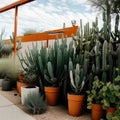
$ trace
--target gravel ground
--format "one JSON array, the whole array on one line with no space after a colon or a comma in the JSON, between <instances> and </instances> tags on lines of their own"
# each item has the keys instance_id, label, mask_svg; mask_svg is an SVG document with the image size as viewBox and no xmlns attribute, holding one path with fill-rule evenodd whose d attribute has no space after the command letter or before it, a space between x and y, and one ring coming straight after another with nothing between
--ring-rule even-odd
<instances>
[{"instance_id":1,"label":"gravel ground","mask_svg":"<svg viewBox=\"0 0 120 120\"><path fill-rule=\"evenodd\" d=\"M5 92L7 91L4 91L0 90L0 94L2 95L12 102L21 109L25 112L32 116L33 117L37 120L91 120L90 113L83 113L81 116L77 117L73 117L69 115L68 114L67 108L61 105L55 106L54 107L48 106L48 108L46 112L42 114L38 115L34 115L27 112L24 106L21 105L21 102L20 97L21 96L17 95L17 91L15 90Z\"/></svg>"}]
</instances>

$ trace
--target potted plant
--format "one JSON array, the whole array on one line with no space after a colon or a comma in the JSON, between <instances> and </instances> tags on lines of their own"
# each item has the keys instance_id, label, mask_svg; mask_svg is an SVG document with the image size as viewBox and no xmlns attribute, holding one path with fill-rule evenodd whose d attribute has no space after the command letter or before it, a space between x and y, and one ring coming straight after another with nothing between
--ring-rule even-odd
<instances>
[{"instance_id":1,"label":"potted plant","mask_svg":"<svg viewBox=\"0 0 120 120\"><path fill-rule=\"evenodd\" d=\"M119 106L113 114L111 113L107 113L106 115L106 119L109 120L120 120L120 103Z\"/></svg>"},{"instance_id":2,"label":"potted plant","mask_svg":"<svg viewBox=\"0 0 120 120\"><path fill-rule=\"evenodd\" d=\"M50 60L47 64L47 71L46 69L44 77L46 81L46 85L44 89L45 91L46 101L47 99L48 105L49 105L53 106L58 104L58 101L60 93L60 85L61 79L60 81L61 77L60 78L61 75L59 73L55 74L56 71L58 71L53 68L53 63L50 62Z\"/></svg>"},{"instance_id":3,"label":"potted plant","mask_svg":"<svg viewBox=\"0 0 120 120\"><path fill-rule=\"evenodd\" d=\"M67 96L68 100L68 111L70 115L75 116L79 116L81 113L84 100L84 91L86 80L85 68L84 70L80 65L80 64L77 63L75 66L75 67L74 69L73 64L71 60L69 62L69 71L70 81L70 85L72 89L72 91L70 94L69 92Z\"/></svg>"},{"instance_id":4,"label":"potted plant","mask_svg":"<svg viewBox=\"0 0 120 120\"><path fill-rule=\"evenodd\" d=\"M87 106L88 109L92 109L92 120L100 120L103 114L102 101L103 99L100 93L100 91L104 84L103 82L99 80L97 76L95 76L95 79L93 83L92 88L91 90L87 91L88 96L87 97L87 103L88 101Z\"/></svg>"},{"instance_id":5,"label":"potted plant","mask_svg":"<svg viewBox=\"0 0 120 120\"><path fill-rule=\"evenodd\" d=\"M44 71L45 85L45 89L44 87L46 99L48 103L48 105L52 105L53 106L57 104L58 103L58 99L60 94L60 85L63 78L64 70L64 66L66 61L65 58L63 50L64 50L64 46L61 46L61 48L58 44L58 41L55 41L54 46L55 47L50 47L49 45L48 52L48 60L46 68Z\"/></svg>"},{"instance_id":6,"label":"potted plant","mask_svg":"<svg viewBox=\"0 0 120 120\"><path fill-rule=\"evenodd\" d=\"M15 87L17 79L17 77L19 73L18 68L19 68L18 64L15 63L14 59L8 58L1 58L0 61L0 73L4 74L4 80L2 82L2 88L3 90L7 90L7 91L13 89L11 88ZM7 85L8 85L8 89L7 89Z\"/></svg>"},{"instance_id":7,"label":"potted plant","mask_svg":"<svg viewBox=\"0 0 120 120\"><path fill-rule=\"evenodd\" d=\"M36 74L28 73L24 76L23 82L27 84L25 86L21 86L21 101L24 106L25 97L26 99L27 95L31 93L32 94L38 94L39 92L39 88L36 83L37 79L37 78Z\"/></svg>"},{"instance_id":8,"label":"potted plant","mask_svg":"<svg viewBox=\"0 0 120 120\"><path fill-rule=\"evenodd\" d=\"M120 90L119 85L115 85L114 83L109 82L105 84L100 91L100 94L102 98L103 98L101 102L102 102L102 105L105 110L106 108L106 111L112 114L115 112L117 105L120 101Z\"/></svg>"},{"instance_id":9,"label":"potted plant","mask_svg":"<svg viewBox=\"0 0 120 120\"><path fill-rule=\"evenodd\" d=\"M23 55L19 53L18 56L18 58L24 71L24 73L30 73L36 75L37 79L36 80L38 86L39 84L39 79L40 79L42 83L40 83L44 85L44 70L46 66L47 60L47 50L46 46L42 44L41 49L39 50L37 42L36 44L32 44L32 48L30 50L28 46L28 51L26 51L24 57ZM24 82L20 83L19 81L18 84L24 84ZM44 90L41 91L44 92Z\"/></svg>"}]
</instances>

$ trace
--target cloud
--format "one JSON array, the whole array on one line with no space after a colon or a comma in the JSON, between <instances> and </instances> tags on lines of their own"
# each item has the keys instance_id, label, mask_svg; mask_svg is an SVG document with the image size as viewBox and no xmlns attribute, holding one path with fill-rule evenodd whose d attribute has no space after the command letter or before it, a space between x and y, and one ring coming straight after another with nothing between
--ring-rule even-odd
<instances>
[{"instance_id":1,"label":"cloud","mask_svg":"<svg viewBox=\"0 0 120 120\"><path fill-rule=\"evenodd\" d=\"M75 20L77 21L77 25L80 25L79 21L81 20L79 19L83 19L83 24L85 24L89 21L91 22L95 20L96 13L94 12L90 13L86 11L89 10L89 5L85 6L86 5L85 2L87 0L69 0L69 3L68 0L58 0L60 1L52 0L46 0L46 2L37 0L35 1L30 3L22 6L20 7L19 8L18 17L19 15L18 26L18 35L21 35L24 31L26 29L34 29L38 31L44 30L42 31L48 30L61 28L63 27L63 23L66 23L66 27L72 26L71 21L71 20ZM4 27L6 31L7 35L8 38L14 30L14 9L0 14L0 30ZM81 12L82 9L80 9L81 5L85 10ZM11 1L16 1L14 0L8 0ZM5 5L5 2L4 3ZM72 4L73 3L75 4Z\"/></svg>"},{"instance_id":2,"label":"cloud","mask_svg":"<svg viewBox=\"0 0 120 120\"><path fill-rule=\"evenodd\" d=\"M0 3L0 8L4 7L17 1L20 1L18 0L1 0Z\"/></svg>"}]
</instances>

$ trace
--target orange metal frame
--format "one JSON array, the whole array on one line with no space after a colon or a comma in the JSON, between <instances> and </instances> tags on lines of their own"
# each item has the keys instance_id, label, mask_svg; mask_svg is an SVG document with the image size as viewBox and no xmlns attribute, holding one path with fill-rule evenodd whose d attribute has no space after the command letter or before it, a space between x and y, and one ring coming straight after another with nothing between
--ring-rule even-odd
<instances>
[{"instance_id":1,"label":"orange metal frame","mask_svg":"<svg viewBox=\"0 0 120 120\"><path fill-rule=\"evenodd\" d=\"M61 29L46 31L41 33L31 34L32 35L19 36L20 39L21 37L21 41L24 42L29 42L36 41L47 40L47 47L48 45L48 41L56 38L56 34L57 34L59 39L63 37L61 36L64 35L64 37L71 37L73 34L75 37L78 27L79 26L72 26L74 27L70 27Z\"/></svg>"},{"instance_id":2,"label":"orange metal frame","mask_svg":"<svg viewBox=\"0 0 120 120\"><path fill-rule=\"evenodd\" d=\"M4 12L11 9L15 8L15 15L14 28L14 55L16 55L16 44L17 36L17 32L18 18L18 7L29 2L35 1L33 0L20 0L14 3L9 5L2 8L0 8L0 13Z\"/></svg>"}]
</instances>

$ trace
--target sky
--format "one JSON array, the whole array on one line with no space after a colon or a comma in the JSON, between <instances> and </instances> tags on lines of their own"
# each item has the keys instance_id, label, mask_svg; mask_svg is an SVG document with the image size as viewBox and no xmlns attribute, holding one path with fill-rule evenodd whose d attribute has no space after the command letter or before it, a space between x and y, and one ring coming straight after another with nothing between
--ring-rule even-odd
<instances>
[{"instance_id":1,"label":"sky","mask_svg":"<svg viewBox=\"0 0 120 120\"><path fill-rule=\"evenodd\" d=\"M31 29L35 30L39 32L45 31L48 30L58 29L63 27L63 23L65 23L66 27L72 27L71 20L76 20L76 25L80 26L80 19L82 19L84 25L85 24L88 22L92 23L92 21L95 21L96 16L98 17L99 21L99 26L103 25L102 24L102 19L100 14L94 9L91 6L86 0L35 0L35 1L28 3L19 7L18 18L18 30L17 32L18 36L23 34L26 30ZM11 35L14 30L14 18L15 10L13 9L2 13L0 13L0 32L5 29L5 33L4 37L7 38ZM18 0L0 0L0 8L1 8L9 4L16 2Z\"/></svg>"}]
</instances>

